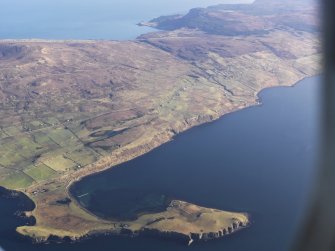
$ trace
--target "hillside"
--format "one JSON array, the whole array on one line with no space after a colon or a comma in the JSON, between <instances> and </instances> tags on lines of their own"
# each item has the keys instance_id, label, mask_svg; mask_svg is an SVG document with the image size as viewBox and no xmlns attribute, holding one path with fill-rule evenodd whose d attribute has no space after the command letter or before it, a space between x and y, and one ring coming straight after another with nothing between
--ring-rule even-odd
<instances>
[{"instance_id":1,"label":"hillside","mask_svg":"<svg viewBox=\"0 0 335 251\"><path fill-rule=\"evenodd\" d=\"M190 10L186 15L175 15L156 18L147 23L142 24L163 30L167 30L171 31L183 28L190 29L196 29L210 34L231 36L242 35L256 35L267 34L271 31L277 29L294 29L298 31L317 32L319 26L317 16L317 5L312 1L278 1L280 0L267 1L259 0L249 5L244 4L222 5L214 6L206 8L198 8Z\"/></svg>"}]
</instances>

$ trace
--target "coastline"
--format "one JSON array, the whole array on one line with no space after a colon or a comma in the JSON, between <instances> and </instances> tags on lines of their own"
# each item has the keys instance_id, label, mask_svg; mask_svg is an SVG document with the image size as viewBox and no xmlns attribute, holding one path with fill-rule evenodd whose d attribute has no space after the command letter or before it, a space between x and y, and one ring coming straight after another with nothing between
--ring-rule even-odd
<instances>
[{"instance_id":1,"label":"coastline","mask_svg":"<svg viewBox=\"0 0 335 251\"><path fill-rule=\"evenodd\" d=\"M38 63L27 70L40 70L36 75L51 71L55 75L69 73L67 81L71 81L71 77L77 79L87 79L83 93L74 93L67 101L76 108L78 103L71 103L77 97L92 97L88 82L96 83L102 81L101 87L110 90L112 94L99 100L99 94L95 94L98 101L91 104L105 106L105 113L96 117L92 116L100 111L87 108L89 104L80 108L88 112L74 120L82 131L72 132L67 123L72 121L72 117L66 119L66 123L52 124L51 129L60 129L74 136L73 144L80 142L82 149L93 151L95 161L82 165L73 160L74 166L61 165L68 160L66 140L60 144L61 160L49 165L56 165L57 177L37 181L32 178L30 185L24 188L13 189L26 194L36 205L33 211L26 212L26 216L34 216L37 225L17 227L17 232L42 243L54 238L77 240L96 234L123 234L136 235L142 232L151 232L161 235L182 236L189 239L190 243L196 240L220 238L250 225L248 213L222 211L203 207L182 201L175 201L162 213L147 213L133 221L111 221L100 218L82 206L71 193L71 187L86 178L114 168L126 162L136 159L169 142L190 129L210 123L230 114L262 104L260 93L269 88L292 87L309 77L319 74L318 60L319 54L317 48L311 45L318 42L313 35L306 33L296 33L291 30L274 30L273 35L260 37L250 35L250 37L237 36L242 42L237 44L228 36L208 35L216 42L210 46L206 33L185 29L175 31L145 34L139 39L120 42L109 40L46 40L40 39L0 40L4 50L0 56L17 63L21 57L27 60L38 58ZM93 119L110 114L115 105L120 109L115 111L130 113L116 116L117 120L123 122L130 118L126 133L115 140L101 137L103 142L108 141L105 145L92 140L93 131L109 132L116 128ZM106 64L120 67L116 80L110 79L114 68L106 70L104 79L97 78L97 69ZM142 95L143 99L139 99L138 107L121 110L128 100ZM286 43L292 45L287 51L277 47L276 38L282 39L287 38ZM40 83L34 82L31 95L39 95L39 87L47 86L49 80ZM80 55L87 60L89 67L82 71L82 61L73 61L73 55ZM157 101L145 107L146 100L163 88ZM36 160L44 165L50 155L44 158L35 154L31 160L34 165ZM200 219L203 214L210 219L216 215L219 224ZM254 44L245 51L241 50L245 44L256 40L258 44L254 49ZM190 39L190 48L200 46L201 50L188 50L184 38ZM111 55L118 55L117 63L124 61L120 66L110 59ZM120 96L116 98L120 104L112 102L118 90L122 90ZM64 61L59 61L58 50L64 51ZM24 63L16 65L18 72L27 67ZM128 54L129 48L137 52L131 59ZM188 209L192 212L185 217L184 208ZM87 127L86 123L91 117L94 121ZM113 122L114 116L107 117L106 121ZM227 43L227 51L219 51ZM126 96L122 91L130 91L130 97ZM63 103L57 101L61 111ZM96 148L90 146L91 141L96 144ZM45 148L52 154L54 149ZM54 78L55 83L59 83L59 78ZM24 130L22 135L30 135ZM299 50L304 44L307 48ZM100 60L103 64L95 64ZM156 87L156 82L162 85ZM66 95L59 92L61 97Z\"/></svg>"},{"instance_id":2,"label":"coastline","mask_svg":"<svg viewBox=\"0 0 335 251\"><path fill-rule=\"evenodd\" d=\"M90 173L90 174L78 177L78 179L71 181L67 187L68 193L71 186L87 177L96 175L104 172L127 162L131 161L144 155L149 153L157 148L162 146L172 141L177 137L182 134L192 129L217 121L230 114L254 107L263 105L260 95L263 91L280 88L287 88L294 87L305 80L311 78L322 76L319 72L314 75L308 76L302 78L296 82L292 84L287 85L273 86L265 87L258 92L256 96L255 102L247 106L240 109L234 110L227 113L223 113L216 118L211 118L207 121L201 122L199 124L195 123L195 124L177 133L172 135L169 139L146 151L128 159L126 156L125 160L118 163L113 164L113 163L109 166L95 172ZM75 200L77 200L69 193L68 194L69 196Z\"/></svg>"},{"instance_id":3,"label":"coastline","mask_svg":"<svg viewBox=\"0 0 335 251\"><path fill-rule=\"evenodd\" d=\"M211 232L207 234L209 235L204 234L205 238L198 238L196 237L191 238L192 235L197 237L197 234L186 235L176 232L160 232L159 230L155 230L145 229L132 231L132 230L124 228L118 229L111 229L108 227L105 229L100 229L88 231L87 233L76 235L71 235L69 232L68 235L61 236L57 236L55 233L51 234L46 238L42 237L34 237L30 236L31 239L37 242L47 242L51 236L51 239L55 238L59 240L69 239L72 241L79 241L83 239L89 238L95 235L102 235L109 234L114 235L139 236L142 234L150 234L157 235L162 238L174 236L183 240L187 240L193 242L193 238L197 241L213 239L225 237L238 231L242 230L246 227L249 227L251 223L250 220L250 215L246 214L248 219L248 223L246 225L227 235L228 234L223 235L218 233L216 234ZM100 218L89 211L80 205L76 199L70 192L70 187L77 182L79 182L86 177L99 174L100 173L111 169L125 162L130 161L147 153L167 143L172 140L179 135L197 127L206 125L206 124L214 122L232 113L240 111L244 109L248 109L252 107L262 105L262 101L259 103L255 103L241 109L227 113L223 114L217 118L200 123L190 127L184 130L173 136L167 141L157 145L156 147L151 148L147 148L147 151L143 153L142 152L137 155L132 157L129 156L125 158L124 162L120 162L116 164L106 167L98 171L93 172L87 175L80 176L76 180L72 180L68 185L66 190L67 194L75 205L86 212L86 213L100 221L112 223ZM301 82L305 79L315 77L319 75L317 73L316 75L308 77L303 78L296 82L290 85L282 86L273 86L264 88L258 93L257 98L260 99L259 95L263 91L267 89L286 87L293 87ZM22 231L22 227L20 227L16 230L22 235L26 235L25 230ZM28 216L34 216L34 211L30 212L26 212ZM31 195L24 193L31 199L32 199Z\"/></svg>"},{"instance_id":4,"label":"coastline","mask_svg":"<svg viewBox=\"0 0 335 251\"><path fill-rule=\"evenodd\" d=\"M173 238L179 236L182 240L186 240L190 245L193 241L192 235L197 236L197 233L184 234L176 232L160 232L159 230L151 229L145 229L132 231L128 229L110 229L109 225L106 229L98 230L91 230L85 233L82 233L78 235L74 235L70 233L63 235L61 234L57 235L57 232L50 231L46 236L43 232L39 237L37 232L35 232L31 235L27 234L25 225L16 229L18 233L29 238L38 243L44 242L48 242L50 238L53 239L55 238L59 240L69 239L72 241L79 241L88 238L97 234L100 235L108 234L117 235L123 235L132 236L132 237L141 235L142 233L147 234L153 233L153 235L158 235L164 238L169 236ZM132 160L146 154L155 149L175 139L174 137L193 128L213 122L228 114L239 111L237 110L222 115L217 118L211 118L200 123L196 123L175 134L174 134L165 141L150 146L145 148L145 151L140 151L136 154L129 156L123 156L124 159L120 160L116 163L102 164L103 169L100 169L95 166L96 170L89 174L85 174L74 179L66 186L66 193L74 205L79 208L98 221L101 221L110 225L113 225L114 223L99 217L80 205L75 197L70 192L70 187L77 182L79 182L84 178L104 172L124 163ZM227 234L223 234L220 232L215 233L211 232L207 233L205 232L201 235L195 238L197 241L203 240L205 241L218 238L225 237L238 231L242 230L250 225L249 220L240 228L236 229L232 232ZM36 217L34 213L38 208L37 207L32 211L24 212L27 217ZM18 190L27 196L37 205L34 200L30 193L28 193L23 190ZM240 213L248 219L249 215L246 213ZM256 103L251 106L257 105ZM250 106L245 108L252 107Z\"/></svg>"}]
</instances>

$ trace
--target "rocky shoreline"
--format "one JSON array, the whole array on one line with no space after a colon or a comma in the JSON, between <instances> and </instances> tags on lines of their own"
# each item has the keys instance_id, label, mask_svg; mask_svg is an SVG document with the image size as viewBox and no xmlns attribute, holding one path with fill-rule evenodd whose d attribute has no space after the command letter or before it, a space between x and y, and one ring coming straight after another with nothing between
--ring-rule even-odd
<instances>
[{"instance_id":1,"label":"rocky shoreline","mask_svg":"<svg viewBox=\"0 0 335 251\"><path fill-rule=\"evenodd\" d=\"M186 245L190 246L194 243L201 242L206 242L212 240L224 238L229 236L246 228L250 227L250 223L245 224L241 222L239 223L236 222L229 227L218 231L217 232L191 233L188 235L177 232L171 231L161 231L156 229L144 228L143 229L134 231L130 229L124 227L116 230L93 231L83 236L78 237L74 237L68 236L60 237L55 235L51 235L47 238L38 237L32 238L25 236L21 236L24 238L31 241L36 244L43 243L49 243L53 242L57 243L66 242L79 242L84 240L93 238L101 236L123 236L128 238L149 237L158 238L164 240L177 242Z\"/></svg>"}]
</instances>

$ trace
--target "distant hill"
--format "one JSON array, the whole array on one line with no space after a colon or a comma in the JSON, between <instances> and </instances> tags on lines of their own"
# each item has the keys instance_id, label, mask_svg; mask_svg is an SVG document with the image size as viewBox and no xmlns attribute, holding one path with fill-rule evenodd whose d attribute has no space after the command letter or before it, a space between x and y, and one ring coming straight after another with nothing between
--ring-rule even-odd
<instances>
[{"instance_id":1,"label":"distant hill","mask_svg":"<svg viewBox=\"0 0 335 251\"><path fill-rule=\"evenodd\" d=\"M200 30L210 34L225 35L235 36L240 35L263 34L275 28L293 28L302 31L309 31L313 32L318 30L317 7L314 0L299 0L295 1L281 0L257 0L252 4L225 4L203 8L197 8L190 10L188 14L184 15L163 16L152 20L146 24L163 30L175 30L183 28Z\"/></svg>"},{"instance_id":2,"label":"distant hill","mask_svg":"<svg viewBox=\"0 0 335 251\"><path fill-rule=\"evenodd\" d=\"M285 4L289 5L300 4L308 5L317 2L314 0L293 0L295 1L289 0L255 0L254 3L255 4L266 4L264 5L273 4Z\"/></svg>"}]
</instances>

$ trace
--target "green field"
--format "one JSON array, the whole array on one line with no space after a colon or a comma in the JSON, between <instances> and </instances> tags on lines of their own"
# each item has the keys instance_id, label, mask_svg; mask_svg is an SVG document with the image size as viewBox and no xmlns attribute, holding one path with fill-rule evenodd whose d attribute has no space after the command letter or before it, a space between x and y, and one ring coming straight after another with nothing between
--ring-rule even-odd
<instances>
[{"instance_id":1,"label":"green field","mask_svg":"<svg viewBox=\"0 0 335 251\"><path fill-rule=\"evenodd\" d=\"M44 164L39 164L35 166L33 165L32 165L27 168L26 168L24 172L36 181L46 180L49 179L57 177L57 172Z\"/></svg>"},{"instance_id":2,"label":"green field","mask_svg":"<svg viewBox=\"0 0 335 251\"><path fill-rule=\"evenodd\" d=\"M5 175L2 174L0 178L0 186L2 186L11 189L16 189L29 187L34 181L31 177L20 171L10 171Z\"/></svg>"},{"instance_id":3,"label":"green field","mask_svg":"<svg viewBox=\"0 0 335 251\"><path fill-rule=\"evenodd\" d=\"M55 171L60 172L68 171L75 168L77 165L76 163L71 160L67 158L62 155L59 155L43 161L43 163Z\"/></svg>"}]
</instances>

